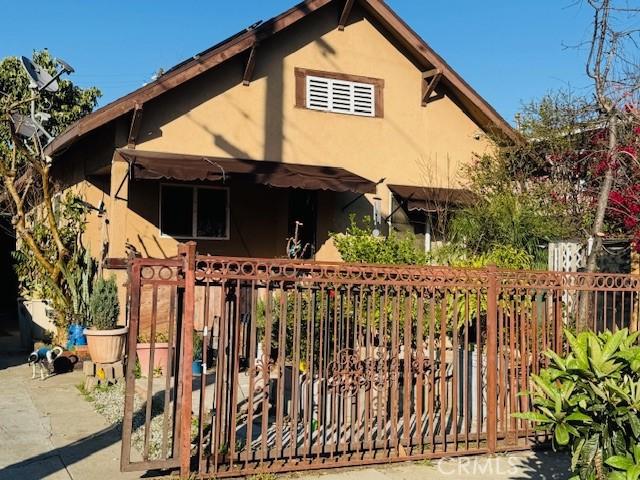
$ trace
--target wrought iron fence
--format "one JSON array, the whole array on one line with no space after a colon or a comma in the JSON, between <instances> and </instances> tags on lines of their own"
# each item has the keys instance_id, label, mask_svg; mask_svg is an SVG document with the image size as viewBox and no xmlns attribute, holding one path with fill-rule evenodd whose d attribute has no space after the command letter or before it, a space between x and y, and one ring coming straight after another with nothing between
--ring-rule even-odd
<instances>
[{"instance_id":1,"label":"wrought iron fence","mask_svg":"<svg viewBox=\"0 0 640 480\"><path fill-rule=\"evenodd\" d=\"M195 256L192 248L183 252L184 269L177 290L180 297L182 347L174 352L181 384L178 432L192 432L179 438L179 456L183 472L196 471L203 476L235 476L264 471L276 472L524 449L546 438L544 432L534 432L532 425L511 415L529 409L529 398L518 393L528 388L529 376L547 364L546 350L563 351L562 329L575 327L579 318L595 329L634 326L637 322L639 276L464 269L336 264L316 262ZM202 368L192 381L190 365L193 328L203 331Z\"/></svg>"}]
</instances>

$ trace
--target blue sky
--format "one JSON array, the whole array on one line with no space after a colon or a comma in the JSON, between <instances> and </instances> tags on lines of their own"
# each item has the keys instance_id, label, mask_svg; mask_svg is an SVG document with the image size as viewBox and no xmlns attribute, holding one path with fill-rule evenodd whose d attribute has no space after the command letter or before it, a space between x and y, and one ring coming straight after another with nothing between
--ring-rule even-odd
<instances>
[{"instance_id":1,"label":"blue sky","mask_svg":"<svg viewBox=\"0 0 640 480\"><path fill-rule=\"evenodd\" d=\"M100 1L59 0L53 1L36 0L29 2L6 1L3 5L3 28L0 32L0 57L11 55L30 55L33 49L48 48L54 55L62 58L75 67L74 81L83 86L96 85L103 91L101 106L139 87L160 67L166 69L257 21L277 15L294 4L297 0L212 0L199 2L186 0L106 0ZM578 93L587 93L589 84L584 74L585 50L565 47L587 40L590 20L588 9L572 0L457 0L387 0L389 4L454 68L510 122L522 103L539 97L553 89L570 87ZM29 27L23 19L29 17Z\"/></svg>"}]
</instances>

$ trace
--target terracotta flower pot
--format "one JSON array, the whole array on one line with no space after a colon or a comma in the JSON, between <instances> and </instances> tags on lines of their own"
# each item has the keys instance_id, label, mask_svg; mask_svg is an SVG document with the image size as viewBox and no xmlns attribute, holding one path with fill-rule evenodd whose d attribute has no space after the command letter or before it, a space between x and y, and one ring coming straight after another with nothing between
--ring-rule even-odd
<instances>
[{"instance_id":1,"label":"terracotta flower pot","mask_svg":"<svg viewBox=\"0 0 640 480\"><path fill-rule=\"evenodd\" d=\"M155 343L154 346L153 370L155 371L159 369L164 376L168 363L169 343ZM140 366L141 375L145 377L149 374L150 354L151 343L137 343L137 355Z\"/></svg>"},{"instance_id":2,"label":"terracotta flower pot","mask_svg":"<svg viewBox=\"0 0 640 480\"><path fill-rule=\"evenodd\" d=\"M104 330L84 329L85 336L86 334L89 353L93 362L98 363L112 363L122 360L124 352L124 347L126 340L126 335L128 331L128 327L109 330Z\"/></svg>"}]
</instances>

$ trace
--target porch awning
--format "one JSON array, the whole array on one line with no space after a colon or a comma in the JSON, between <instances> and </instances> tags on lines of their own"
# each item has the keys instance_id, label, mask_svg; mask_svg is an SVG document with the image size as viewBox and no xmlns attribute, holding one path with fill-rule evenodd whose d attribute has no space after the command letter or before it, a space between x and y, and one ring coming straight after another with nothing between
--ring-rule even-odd
<instances>
[{"instance_id":1,"label":"porch awning","mask_svg":"<svg viewBox=\"0 0 640 480\"><path fill-rule=\"evenodd\" d=\"M447 205L452 206L461 206L473 204L477 199L474 193L466 189L444 188L420 186L394 185L389 184L388 187L397 197L406 202L406 208L410 211L414 211L435 212Z\"/></svg>"},{"instance_id":2,"label":"porch awning","mask_svg":"<svg viewBox=\"0 0 640 480\"><path fill-rule=\"evenodd\" d=\"M375 193L376 187L375 183L339 167L294 164L269 161L204 156L137 150L123 148L118 150L121 156L131 164L133 179L172 179L184 181L215 181L239 178L252 182L283 188L299 188L311 190L329 190L339 192Z\"/></svg>"}]
</instances>

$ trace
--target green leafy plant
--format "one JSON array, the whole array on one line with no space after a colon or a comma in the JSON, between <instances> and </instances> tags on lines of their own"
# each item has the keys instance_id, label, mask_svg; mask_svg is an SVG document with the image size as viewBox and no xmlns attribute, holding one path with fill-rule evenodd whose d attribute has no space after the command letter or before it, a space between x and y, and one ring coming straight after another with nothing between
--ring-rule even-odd
<instances>
[{"instance_id":1,"label":"green leafy plant","mask_svg":"<svg viewBox=\"0 0 640 480\"><path fill-rule=\"evenodd\" d=\"M138 358L136 358L136 360L134 368L134 375L136 379L138 379L142 378L141 366Z\"/></svg>"},{"instance_id":2,"label":"green leafy plant","mask_svg":"<svg viewBox=\"0 0 640 480\"><path fill-rule=\"evenodd\" d=\"M630 334L626 328L613 333L607 331L597 335L592 332L583 332L575 336L568 331L564 332L571 350L564 358L552 351L546 352L551 364L538 375L532 375L532 397L533 411L515 414L515 417L536 422L539 429L552 431L554 448L570 447L572 455L572 470L579 475L573 478L588 479L622 478L639 479L640 468L637 468L640 438L640 348L637 344L638 332Z\"/></svg>"},{"instance_id":3,"label":"green leafy plant","mask_svg":"<svg viewBox=\"0 0 640 480\"><path fill-rule=\"evenodd\" d=\"M542 207L535 195L502 191L490 194L474 205L456 212L450 226L450 239L458 245L462 244L469 253L509 268L531 267L535 259L539 265L544 264L544 250L539 247L556 238L564 238L568 232L558 220L552 209Z\"/></svg>"},{"instance_id":4,"label":"green leafy plant","mask_svg":"<svg viewBox=\"0 0 640 480\"><path fill-rule=\"evenodd\" d=\"M201 332L194 330L193 337L193 360L202 360L203 356L203 336Z\"/></svg>"},{"instance_id":5,"label":"green leafy plant","mask_svg":"<svg viewBox=\"0 0 640 480\"><path fill-rule=\"evenodd\" d=\"M386 237L372 235L371 217L365 216L359 226L355 216L351 215L350 224L345 233L333 233L332 238L343 260L347 262L385 264L407 264L418 265L425 264L427 259L425 254L417 245L414 236L409 234L400 235L392 229Z\"/></svg>"},{"instance_id":6,"label":"green leafy plant","mask_svg":"<svg viewBox=\"0 0 640 480\"><path fill-rule=\"evenodd\" d=\"M43 268L40 263L23 242L18 242L17 249L13 253L14 268L18 277L21 293L25 298L50 300L57 314L56 323L63 328L70 323L84 324L88 315L88 299L97 268L96 263L79 240L85 229L87 209L81 198L70 192L68 192L53 203L61 241L69 255L65 258L64 281L60 286ZM54 238L47 224L42 221L38 212L34 211L29 217L29 224L35 241L41 246L43 255L53 263L56 254ZM67 299L62 302L60 295Z\"/></svg>"},{"instance_id":7,"label":"green leafy plant","mask_svg":"<svg viewBox=\"0 0 640 480\"><path fill-rule=\"evenodd\" d=\"M608 458L605 463L616 470L616 471L610 473L609 478L615 480L637 480L640 476L640 445L634 445L633 447L632 456L626 456L618 455Z\"/></svg>"},{"instance_id":8,"label":"green leafy plant","mask_svg":"<svg viewBox=\"0 0 640 480\"><path fill-rule=\"evenodd\" d=\"M164 343L168 342L168 333L164 331L157 331L155 335L155 343ZM139 334L137 339L138 343L151 343L151 334Z\"/></svg>"},{"instance_id":9,"label":"green leafy plant","mask_svg":"<svg viewBox=\"0 0 640 480\"><path fill-rule=\"evenodd\" d=\"M71 308L67 315L69 322L84 325L90 322L90 318L92 314L91 309L92 287L94 283L97 270L97 264L87 249L81 249L75 252L70 264L71 266L67 283L68 288L71 293Z\"/></svg>"},{"instance_id":10,"label":"green leafy plant","mask_svg":"<svg viewBox=\"0 0 640 480\"><path fill-rule=\"evenodd\" d=\"M102 278L98 279L89 300L89 307L91 326L96 329L101 330L108 330L116 328L118 316L120 311L117 290L117 285L114 277L106 280Z\"/></svg>"}]
</instances>

